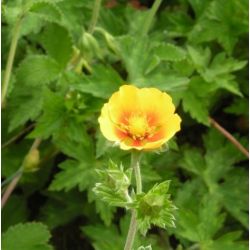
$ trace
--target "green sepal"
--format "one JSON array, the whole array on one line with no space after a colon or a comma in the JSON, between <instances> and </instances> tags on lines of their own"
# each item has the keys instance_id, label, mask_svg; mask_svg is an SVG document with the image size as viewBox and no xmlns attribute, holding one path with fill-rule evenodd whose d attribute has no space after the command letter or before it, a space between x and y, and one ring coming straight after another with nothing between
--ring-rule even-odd
<instances>
[{"instance_id":1,"label":"green sepal","mask_svg":"<svg viewBox=\"0 0 250 250\"><path fill-rule=\"evenodd\" d=\"M137 250L152 250L152 249L151 245L149 245L145 247L144 246L140 246Z\"/></svg>"},{"instance_id":2,"label":"green sepal","mask_svg":"<svg viewBox=\"0 0 250 250\"><path fill-rule=\"evenodd\" d=\"M167 193L170 185L170 180L163 182L159 184L154 185L154 187L146 193L143 193L136 196L136 200L134 203L135 208L137 211L137 216L138 228L144 236L151 227L151 225L155 225L162 228L171 227L175 227L173 211L177 209L172 203L170 199L170 194Z\"/></svg>"},{"instance_id":3,"label":"green sepal","mask_svg":"<svg viewBox=\"0 0 250 250\"><path fill-rule=\"evenodd\" d=\"M112 206L125 207L127 208L130 202L131 198L128 193L128 189L131 183L131 181L132 169L130 168L125 171L122 165L121 164L119 168L115 163L110 160L109 163L108 168L104 170L99 170L101 169L96 170L99 175L101 179L101 182L97 183L96 184L93 190L102 200L106 202L110 205Z\"/></svg>"}]
</instances>

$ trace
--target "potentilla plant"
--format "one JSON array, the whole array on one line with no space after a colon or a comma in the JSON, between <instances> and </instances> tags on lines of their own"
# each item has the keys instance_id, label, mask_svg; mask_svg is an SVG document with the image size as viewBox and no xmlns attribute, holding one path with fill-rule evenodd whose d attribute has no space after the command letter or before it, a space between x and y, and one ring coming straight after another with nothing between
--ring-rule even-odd
<instances>
[{"instance_id":1,"label":"potentilla plant","mask_svg":"<svg viewBox=\"0 0 250 250\"><path fill-rule=\"evenodd\" d=\"M107 139L115 143L123 150L127 150L131 152L131 167L125 170L123 166L119 166L111 161L107 169L98 171L101 177L101 181L95 185L94 191L99 197L110 205L124 208L131 212L131 219L126 241L124 244L124 250L132 250L134 241L137 231L145 235L152 224L163 228L175 226L173 212L176 208L170 199L168 192L170 181L168 180L159 184L155 184L147 193L143 192L142 181L140 170L140 160L143 154L160 148L180 130L181 118L175 112L175 107L169 95L155 88L138 88L132 85L122 85L119 90L112 95L107 103L103 107L99 118L100 130ZM131 185L131 178L134 173L136 184L136 190ZM144 249L143 246L138 249ZM144 248L149 250L149 247Z\"/></svg>"}]
</instances>

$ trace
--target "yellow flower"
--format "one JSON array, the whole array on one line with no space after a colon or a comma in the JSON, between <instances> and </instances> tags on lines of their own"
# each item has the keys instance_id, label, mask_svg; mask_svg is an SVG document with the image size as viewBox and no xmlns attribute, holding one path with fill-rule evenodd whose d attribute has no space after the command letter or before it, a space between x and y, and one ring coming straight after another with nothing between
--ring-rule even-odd
<instances>
[{"instance_id":1,"label":"yellow flower","mask_svg":"<svg viewBox=\"0 0 250 250\"><path fill-rule=\"evenodd\" d=\"M167 94L155 88L146 88L138 89L137 87L130 85L122 85L119 90L112 95L108 102L103 106L99 120L101 132L108 140L119 143L121 149L126 150L132 149L143 150L149 150L159 148L179 131L180 129L181 118L175 113L175 106L173 105L171 97Z\"/></svg>"}]
</instances>

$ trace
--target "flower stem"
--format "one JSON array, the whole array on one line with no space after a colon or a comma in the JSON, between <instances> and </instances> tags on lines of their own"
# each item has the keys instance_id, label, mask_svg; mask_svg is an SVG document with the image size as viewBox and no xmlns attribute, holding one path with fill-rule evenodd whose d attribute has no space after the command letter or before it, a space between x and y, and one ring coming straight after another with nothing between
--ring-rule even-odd
<instances>
[{"instance_id":1,"label":"flower stem","mask_svg":"<svg viewBox=\"0 0 250 250\"><path fill-rule=\"evenodd\" d=\"M140 153L136 151L133 151L131 157L131 167L134 169L136 182L136 193L138 194L142 192L142 185L140 169L139 163L140 157ZM126 241L125 245L124 250L131 250L133 246L134 241L137 230L136 214L136 210L134 208L131 213L131 219L130 223Z\"/></svg>"},{"instance_id":2,"label":"flower stem","mask_svg":"<svg viewBox=\"0 0 250 250\"><path fill-rule=\"evenodd\" d=\"M7 202L10 196L14 190L20 179L23 173L23 162L22 164L19 170L18 169L18 174L12 179L5 191L2 197L1 202L1 208L2 210L4 206ZM42 139L39 138L35 139L30 149L29 150L28 154L33 150L38 148L41 142L41 140Z\"/></svg>"},{"instance_id":3,"label":"flower stem","mask_svg":"<svg viewBox=\"0 0 250 250\"><path fill-rule=\"evenodd\" d=\"M102 0L95 0L93 9L91 21L89 27L88 32L92 34L97 23L97 22L99 15L101 3Z\"/></svg>"},{"instance_id":4,"label":"flower stem","mask_svg":"<svg viewBox=\"0 0 250 250\"><path fill-rule=\"evenodd\" d=\"M148 16L145 22L142 33L143 36L147 34L149 30L152 23L154 17L162 1L163 0L155 0L153 5L150 10L148 14Z\"/></svg>"},{"instance_id":5,"label":"flower stem","mask_svg":"<svg viewBox=\"0 0 250 250\"><path fill-rule=\"evenodd\" d=\"M1 101L1 106L3 107L5 104L5 100L10 80L11 73L15 55L16 51L17 44L20 32L20 31L22 20L21 16L17 21L14 27L13 33L13 37L12 38L9 52L7 62L6 68L4 73L4 77L2 86Z\"/></svg>"}]
</instances>

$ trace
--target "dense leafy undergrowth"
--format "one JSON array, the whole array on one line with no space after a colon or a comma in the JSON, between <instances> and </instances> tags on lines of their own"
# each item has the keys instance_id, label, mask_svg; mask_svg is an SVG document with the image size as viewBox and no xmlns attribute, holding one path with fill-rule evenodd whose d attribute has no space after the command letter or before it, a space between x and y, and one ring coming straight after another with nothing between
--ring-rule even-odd
<instances>
[{"instance_id":1,"label":"dense leafy undergrowth","mask_svg":"<svg viewBox=\"0 0 250 250\"><path fill-rule=\"evenodd\" d=\"M10 83L2 112L2 180L9 178L19 169L34 140L42 140L33 157L33 164L40 154L39 170L24 174L2 211L2 246L4 250L29 249L42 249L75 250L79 249L118 250L123 248L129 222L124 210L111 208L97 198L92 190L98 178L95 170L107 167L110 158L117 163L123 162L125 169L129 164L129 153L121 150L106 141L100 133L97 121L103 103L124 83L131 83L139 87L156 87L171 94L182 120L182 129L169 144L169 150L160 154L149 153L142 158L143 190L149 190L157 181L172 180L170 192L177 207L175 229L162 230L155 227L150 230L146 237L141 236L136 239L138 245L151 245L154 250L178 249L227 250L247 250L248 206L248 158L216 129L210 126L210 116L232 133L246 148L248 139L248 72L247 67L248 43L248 0L193 0L163 1L152 23L149 23L148 10L153 1L130 1L103 1L97 25L93 28L90 24L94 1L88 0L41 0L33 1L11 0L2 2L2 76L5 70L10 43L17 28L20 32Z\"/></svg>"}]
</instances>

